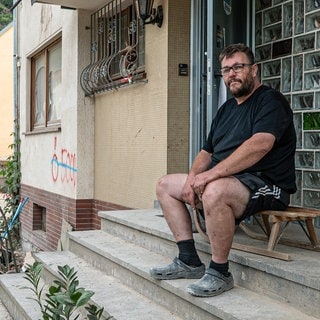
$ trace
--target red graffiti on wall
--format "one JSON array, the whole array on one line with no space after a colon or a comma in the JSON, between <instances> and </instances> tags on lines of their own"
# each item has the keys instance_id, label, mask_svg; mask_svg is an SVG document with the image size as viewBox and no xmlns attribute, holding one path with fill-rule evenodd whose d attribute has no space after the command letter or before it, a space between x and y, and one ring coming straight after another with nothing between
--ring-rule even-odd
<instances>
[{"instance_id":1,"label":"red graffiti on wall","mask_svg":"<svg viewBox=\"0 0 320 320\"><path fill-rule=\"evenodd\" d=\"M74 187L76 184L76 176L77 172L76 163L76 157L75 153L69 152L66 148L61 148L59 158L57 154L57 136L54 139L54 152L51 161L51 171L53 182L57 182L60 176L61 183L71 183Z\"/></svg>"}]
</instances>

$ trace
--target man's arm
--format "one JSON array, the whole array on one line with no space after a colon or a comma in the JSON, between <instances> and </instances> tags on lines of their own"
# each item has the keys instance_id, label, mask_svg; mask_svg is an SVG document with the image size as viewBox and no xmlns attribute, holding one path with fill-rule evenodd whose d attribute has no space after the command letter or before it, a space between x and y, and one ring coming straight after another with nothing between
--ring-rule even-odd
<instances>
[{"instance_id":1,"label":"man's arm","mask_svg":"<svg viewBox=\"0 0 320 320\"><path fill-rule=\"evenodd\" d=\"M206 171L211 163L212 159L211 161L212 154L204 150L201 150L198 154L193 162L192 166L189 172L189 176L194 176L202 172Z\"/></svg>"},{"instance_id":2,"label":"man's arm","mask_svg":"<svg viewBox=\"0 0 320 320\"><path fill-rule=\"evenodd\" d=\"M274 144L275 140L275 135L268 133L256 133L250 138L241 144L233 153L210 170L201 173L196 175L191 185L196 194L200 195L204 190L205 186L209 183L213 181L223 177L227 177L242 171L252 166L261 160L272 148Z\"/></svg>"}]
</instances>

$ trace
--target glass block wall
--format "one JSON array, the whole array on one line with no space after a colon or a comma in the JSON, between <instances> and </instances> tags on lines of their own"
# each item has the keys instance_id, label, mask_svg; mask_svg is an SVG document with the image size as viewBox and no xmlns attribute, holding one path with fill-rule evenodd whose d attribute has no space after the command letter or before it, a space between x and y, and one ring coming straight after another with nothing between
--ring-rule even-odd
<instances>
[{"instance_id":1,"label":"glass block wall","mask_svg":"<svg viewBox=\"0 0 320 320\"><path fill-rule=\"evenodd\" d=\"M286 96L291 105L294 112L294 118L297 135L296 171L298 191L291 199L291 205L320 209L320 0L256 0L256 10L255 49L256 59L260 69L260 77L263 84L271 86L280 91ZM320 218L315 222L320 228Z\"/></svg>"}]
</instances>

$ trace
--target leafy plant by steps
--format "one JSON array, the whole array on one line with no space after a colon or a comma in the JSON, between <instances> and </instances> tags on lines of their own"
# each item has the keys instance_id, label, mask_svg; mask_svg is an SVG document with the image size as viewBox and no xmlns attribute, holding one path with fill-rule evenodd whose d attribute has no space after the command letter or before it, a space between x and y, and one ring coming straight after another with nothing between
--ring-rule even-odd
<instances>
[{"instance_id":1,"label":"leafy plant by steps","mask_svg":"<svg viewBox=\"0 0 320 320\"><path fill-rule=\"evenodd\" d=\"M4 212L0 206L0 211L3 221L4 222L0 224L4 226L0 228L7 230L7 238L9 239L4 239L0 238L0 258L1 266L0 270L2 273L2 269L9 271L10 267L10 263L12 259L14 266L16 272L18 273L19 271L19 267L16 260L14 252L14 248L13 241L11 236L11 232L9 229L9 224L6 218L6 216ZM4 263L4 265L1 264Z\"/></svg>"},{"instance_id":2,"label":"leafy plant by steps","mask_svg":"<svg viewBox=\"0 0 320 320\"><path fill-rule=\"evenodd\" d=\"M87 320L97 320L101 318L104 308L99 309L94 305L89 303L90 298L94 295L94 292L80 287L77 273L74 269L67 265L63 266L58 266L59 280L54 280L45 296L46 296L43 303L43 294L44 286L40 286L41 273L43 268L43 264L36 261L32 265L28 265L29 270L27 272L24 278L28 280L32 284L32 288L28 287L23 287L31 290L35 294L36 298L31 298L38 303L44 320L75 320L80 318L79 308L84 307L87 313ZM109 317L108 319L113 319L113 317Z\"/></svg>"},{"instance_id":3,"label":"leafy plant by steps","mask_svg":"<svg viewBox=\"0 0 320 320\"><path fill-rule=\"evenodd\" d=\"M13 136L14 142L13 144L9 145L9 148L14 152L7 159L4 167L0 171L0 175L4 180L4 185L0 191L7 195L5 199L5 207L4 209L5 213L13 213L17 208L19 204L20 198L20 193L19 195L20 189L21 172L20 155L20 140L14 132L10 135Z\"/></svg>"},{"instance_id":4,"label":"leafy plant by steps","mask_svg":"<svg viewBox=\"0 0 320 320\"><path fill-rule=\"evenodd\" d=\"M3 185L0 191L5 195L4 202L4 208L1 208L0 225L0 229L8 234L8 242L4 239L0 238L0 246L2 255L7 258L6 268L2 268L2 264L0 270L4 269L5 271L9 271L9 265L11 258L9 262L8 256L12 257L16 272L19 272L17 263L15 259L14 253L20 242L19 224L15 223L9 230L8 223L12 218L18 207L20 202L20 182L21 178L20 161L20 150L19 152L20 141L16 134L12 132L14 143L8 146L12 150L12 154L7 159L4 166L0 170L0 176L4 181Z\"/></svg>"}]
</instances>

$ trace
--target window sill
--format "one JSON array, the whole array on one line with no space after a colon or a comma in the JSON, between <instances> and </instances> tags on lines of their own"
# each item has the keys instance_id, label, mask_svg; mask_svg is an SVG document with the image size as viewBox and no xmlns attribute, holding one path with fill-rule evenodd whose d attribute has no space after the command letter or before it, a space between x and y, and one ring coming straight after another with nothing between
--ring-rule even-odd
<instances>
[{"instance_id":1,"label":"window sill","mask_svg":"<svg viewBox=\"0 0 320 320\"><path fill-rule=\"evenodd\" d=\"M25 132L22 134L26 136L32 135L43 134L56 132L60 132L61 130L61 126L51 126L53 127L38 128L31 131Z\"/></svg>"}]
</instances>

